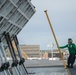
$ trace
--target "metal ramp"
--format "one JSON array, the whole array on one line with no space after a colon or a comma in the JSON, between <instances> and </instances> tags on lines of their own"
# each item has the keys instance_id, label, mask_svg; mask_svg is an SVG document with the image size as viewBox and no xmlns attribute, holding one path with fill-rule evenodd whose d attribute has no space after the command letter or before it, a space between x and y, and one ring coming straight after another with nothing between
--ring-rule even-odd
<instances>
[{"instance_id":1,"label":"metal ramp","mask_svg":"<svg viewBox=\"0 0 76 75\"><path fill-rule=\"evenodd\" d=\"M35 12L35 8L32 4L30 0L0 0L0 60L1 58L0 65L0 75L12 75L13 72L13 75L29 75L29 73L28 73L26 68L23 63L24 63L25 60L24 59L21 53L18 42L16 42L17 40L18 39L14 37L17 36L17 35L27 23L31 18L34 14ZM14 49L12 44L12 40L14 40L15 38L15 42L17 46L19 53L17 54L21 55L18 57L20 57L18 61L16 54L15 53L15 49ZM5 51L8 46L12 59L12 64L10 64L7 58L6 53ZM12 73L10 72L9 67L13 68L12 69Z\"/></svg>"},{"instance_id":2,"label":"metal ramp","mask_svg":"<svg viewBox=\"0 0 76 75\"><path fill-rule=\"evenodd\" d=\"M30 0L0 0L0 37L1 37L4 31L9 32L10 32L11 37L14 33L16 36L22 29L30 19L32 17L35 12L35 7L31 4Z\"/></svg>"}]
</instances>

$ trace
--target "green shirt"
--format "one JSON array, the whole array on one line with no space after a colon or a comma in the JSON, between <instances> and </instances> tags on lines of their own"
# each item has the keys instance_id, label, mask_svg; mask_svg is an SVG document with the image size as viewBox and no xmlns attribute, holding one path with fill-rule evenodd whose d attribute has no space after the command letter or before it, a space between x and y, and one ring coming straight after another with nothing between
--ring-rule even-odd
<instances>
[{"instance_id":1,"label":"green shirt","mask_svg":"<svg viewBox=\"0 0 76 75\"><path fill-rule=\"evenodd\" d=\"M72 44L68 44L64 46L60 47L61 49L66 48L68 48L70 54L76 54L76 47L74 43L70 43Z\"/></svg>"}]
</instances>

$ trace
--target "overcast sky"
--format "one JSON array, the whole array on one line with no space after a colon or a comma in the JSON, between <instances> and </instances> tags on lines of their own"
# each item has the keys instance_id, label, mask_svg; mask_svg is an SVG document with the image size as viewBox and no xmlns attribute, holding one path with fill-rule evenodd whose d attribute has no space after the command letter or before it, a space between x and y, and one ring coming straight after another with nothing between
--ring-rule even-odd
<instances>
[{"instance_id":1,"label":"overcast sky","mask_svg":"<svg viewBox=\"0 0 76 75\"><path fill-rule=\"evenodd\" d=\"M42 50L47 49L51 49L46 46L51 42L55 44L55 42L49 26L48 22L46 18L46 16L44 12L44 10L48 10L48 13L53 27L57 38L58 42L60 46L63 45L67 44L67 40L70 36L75 42L76 38L75 40L76 36L75 38L76 32L76 0L31 0L33 5L36 7L36 12L30 20L19 34L18 37L20 44L33 45L40 45L40 47Z\"/></svg>"}]
</instances>

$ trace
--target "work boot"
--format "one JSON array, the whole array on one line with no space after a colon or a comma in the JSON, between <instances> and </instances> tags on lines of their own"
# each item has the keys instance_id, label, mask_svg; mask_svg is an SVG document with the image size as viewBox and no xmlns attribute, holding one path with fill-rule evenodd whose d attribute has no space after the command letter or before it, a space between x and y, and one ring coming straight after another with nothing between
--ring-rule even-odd
<instances>
[{"instance_id":1,"label":"work boot","mask_svg":"<svg viewBox=\"0 0 76 75\"><path fill-rule=\"evenodd\" d=\"M70 68L73 68L73 65L71 65Z\"/></svg>"},{"instance_id":2,"label":"work boot","mask_svg":"<svg viewBox=\"0 0 76 75\"><path fill-rule=\"evenodd\" d=\"M70 68L70 65L67 65L67 68Z\"/></svg>"}]
</instances>

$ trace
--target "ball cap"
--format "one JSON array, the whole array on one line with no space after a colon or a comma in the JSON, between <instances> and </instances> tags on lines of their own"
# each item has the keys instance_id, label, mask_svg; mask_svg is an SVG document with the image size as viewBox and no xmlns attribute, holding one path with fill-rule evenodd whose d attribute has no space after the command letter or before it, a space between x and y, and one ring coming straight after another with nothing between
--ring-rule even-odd
<instances>
[{"instance_id":1,"label":"ball cap","mask_svg":"<svg viewBox=\"0 0 76 75\"><path fill-rule=\"evenodd\" d=\"M68 38L68 41L74 42L73 41L71 38Z\"/></svg>"}]
</instances>

